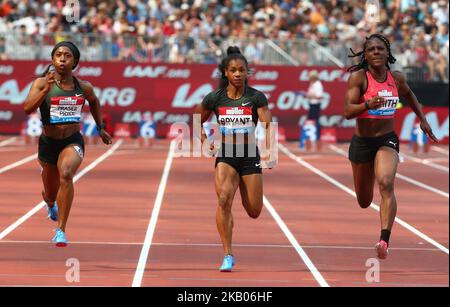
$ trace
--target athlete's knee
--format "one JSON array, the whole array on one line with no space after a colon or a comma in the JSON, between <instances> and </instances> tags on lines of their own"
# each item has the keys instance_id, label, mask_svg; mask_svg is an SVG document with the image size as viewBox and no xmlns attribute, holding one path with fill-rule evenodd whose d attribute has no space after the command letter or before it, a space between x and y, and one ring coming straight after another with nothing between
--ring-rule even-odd
<instances>
[{"instance_id":1,"label":"athlete's knee","mask_svg":"<svg viewBox=\"0 0 450 307\"><path fill-rule=\"evenodd\" d=\"M233 199L232 195L230 193L222 192L218 194L218 206L224 210L231 210L231 207Z\"/></svg>"},{"instance_id":2,"label":"athlete's knee","mask_svg":"<svg viewBox=\"0 0 450 307\"><path fill-rule=\"evenodd\" d=\"M382 177L378 180L378 182L379 188L381 192L389 192L393 191L394 185L394 179L395 177L390 175L386 175Z\"/></svg>"},{"instance_id":3,"label":"athlete's knee","mask_svg":"<svg viewBox=\"0 0 450 307\"><path fill-rule=\"evenodd\" d=\"M63 169L60 173L60 183L65 184L72 183L73 181L74 174L71 170L67 169Z\"/></svg>"}]
</instances>

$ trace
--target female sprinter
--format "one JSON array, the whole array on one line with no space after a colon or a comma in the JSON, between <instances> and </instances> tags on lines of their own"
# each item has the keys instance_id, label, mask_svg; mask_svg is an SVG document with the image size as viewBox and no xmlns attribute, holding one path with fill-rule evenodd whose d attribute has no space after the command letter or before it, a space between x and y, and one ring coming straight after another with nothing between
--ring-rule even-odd
<instances>
[{"instance_id":1,"label":"female sprinter","mask_svg":"<svg viewBox=\"0 0 450 307\"><path fill-rule=\"evenodd\" d=\"M268 103L264 94L248 86L247 79L249 71L248 62L237 47L228 47L227 56L219 66L221 77L219 89L208 94L194 112L201 115L202 124L207 121L214 111L220 128L222 143L215 165L215 187L218 200L218 206L216 214L216 220L217 228L221 238L225 255L220 271L225 272L230 272L234 265L232 242L233 218L231 209L236 190L239 188L242 200L242 204L249 216L256 219L260 215L263 205L263 188L261 160L270 160L270 130L271 114L268 108ZM260 157L255 138L255 128L259 119L266 127L266 150ZM206 140L206 135L202 133L202 141ZM214 145L210 145L212 150Z\"/></svg>"},{"instance_id":2,"label":"female sprinter","mask_svg":"<svg viewBox=\"0 0 450 307\"><path fill-rule=\"evenodd\" d=\"M80 57L80 52L74 44L68 41L64 41L57 44L51 52L52 64L48 66L42 76L34 81L24 104L24 110L28 115L39 108L44 131L39 140L38 158L42 169L42 177L44 188L42 195L47 205L48 214L51 219L58 222L53 241L60 247L65 247L68 243L65 233L66 226L74 195L73 178L84 157L84 145L83 138L80 132L80 119L85 100L88 100L90 110L95 120L104 144L112 144L112 138L104 129L99 101L95 94L92 86L89 82L81 81L72 75L72 71L78 64Z\"/></svg>"},{"instance_id":3,"label":"female sprinter","mask_svg":"<svg viewBox=\"0 0 450 307\"><path fill-rule=\"evenodd\" d=\"M394 130L394 116L400 95L406 100L419 119L421 128L428 137L437 141L424 115L420 104L406 82L405 77L399 72L391 72L389 65L396 61L391 52L390 43L385 37L379 34L374 34L366 39L362 51L355 54L352 49L353 57L360 57L360 63L349 68L349 71L353 72L348 81L348 88L346 93L344 113L346 119L357 118L355 134L352 139L349 151L349 159L352 164L354 183L359 205L363 208L369 207L373 198L374 181L378 183L381 196L380 214L381 222L381 236L375 247L379 258L384 260L388 254L389 240L397 209L396 199L394 193L394 181L398 164L399 140Z\"/></svg>"}]
</instances>

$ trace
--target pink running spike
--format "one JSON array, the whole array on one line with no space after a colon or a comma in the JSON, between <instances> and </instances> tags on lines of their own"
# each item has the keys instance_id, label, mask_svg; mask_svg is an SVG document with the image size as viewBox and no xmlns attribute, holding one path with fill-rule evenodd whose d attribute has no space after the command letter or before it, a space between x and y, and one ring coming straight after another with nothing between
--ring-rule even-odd
<instances>
[{"instance_id":1,"label":"pink running spike","mask_svg":"<svg viewBox=\"0 0 450 307\"><path fill-rule=\"evenodd\" d=\"M383 240L380 240L375 246L377 253L378 258L382 259L386 259L387 258L388 252L389 244Z\"/></svg>"}]
</instances>

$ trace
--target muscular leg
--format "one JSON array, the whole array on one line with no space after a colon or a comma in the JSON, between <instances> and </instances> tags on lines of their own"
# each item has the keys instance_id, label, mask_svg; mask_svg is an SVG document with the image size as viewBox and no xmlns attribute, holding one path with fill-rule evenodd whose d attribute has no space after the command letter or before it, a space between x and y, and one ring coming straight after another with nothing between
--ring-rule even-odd
<instances>
[{"instance_id":1,"label":"muscular leg","mask_svg":"<svg viewBox=\"0 0 450 307\"><path fill-rule=\"evenodd\" d=\"M59 187L59 172L57 166L38 160L42 168L42 172L41 175L44 187L43 194L44 201L52 208L56 199Z\"/></svg>"},{"instance_id":2,"label":"muscular leg","mask_svg":"<svg viewBox=\"0 0 450 307\"><path fill-rule=\"evenodd\" d=\"M398 164L398 154L394 149L387 147L381 147L377 153L375 160L375 175L381 196L380 214L381 222L381 229L386 229L391 231L395 218L397 210L397 205L394 190L394 182Z\"/></svg>"},{"instance_id":3,"label":"muscular leg","mask_svg":"<svg viewBox=\"0 0 450 307\"><path fill-rule=\"evenodd\" d=\"M374 163L371 162L367 163L356 163L352 162L353 175L355 188L356 193L358 202L361 208L365 208L369 207L373 199L373 192L375 179L374 170Z\"/></svg>"},{"instance_id":4,"label":"muscular leg","mask_svg":"<svg viewBox=\"0 0 450 307\"><path fill-rule=\"evenodd\" d=\"M234 168L225 163L218 163L215 172L215 180L216 192L218 199L218 207L216 213L216 223L223 246L225 255L232 254L232 232L234 224L231 210L234 197L240 182L240 178Z\"/></svg>"},{"instance_id":5,"label":"muscular leg","mask_svg":"<svg viewBox=\"0 0 450 307\"><path fill-rule=\"evenodd\" d=\"M242 200L242 203L247 213L250 217L255 219L258 218L262 210L263 204L263 185L262 174L253 174L251 175L243 176L239 185L239 188Z\"/></svg>"},{"instance_id":6,"label":"muscular leg","mask_svg":"<svg viewBox=\"0 0 450 307\"><path fill-rule=\"evenodd\" d=\"M59 178L60 186L57 196L57 201L59 208L59 221L58 228L65 232L66 225L72 204L74 195L73 178L79 166L81 165L82 159L77 152L72 146L68 146L61 152L58 161Z\"/></svg>"}]
</instances>

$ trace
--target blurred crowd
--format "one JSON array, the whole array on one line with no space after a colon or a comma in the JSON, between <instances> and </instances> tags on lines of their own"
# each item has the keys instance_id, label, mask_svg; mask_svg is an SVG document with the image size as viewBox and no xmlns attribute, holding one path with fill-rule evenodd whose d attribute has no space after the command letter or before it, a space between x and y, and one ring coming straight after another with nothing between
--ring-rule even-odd
<instances>
[{"instance_id":1,"label":"blurred crowd","mask_svg":"<svg viewBox=\"0 0 450 307\"><path fill-rule=\"evenodd\" d=\"M215 63L227 45L237 44L253 64L267 63L264 57L267 38L275 43L291 57L301 64L308 63L309 54L302 51L304 46L293 42L314 42L345 59L349 48L360 50L365 37L372 32L383 33L397 47L394 51L402 67L418 67L426 73L426 78L432 81L448 81L449 14L448 1L412 0L368 0L364 1L348 0L324 0L320 1L296 0L114 0L106 1L50 0L0 0L0 59L7 59L6 49L8 42L4 33L15 33L14 41L26 45L34 45L38 37L45 37L45 43L49 45L80 33L86 33L81 43L86 46L95 46L108 49L108 59L121 60L184 63L198 62L205 63ZM378 9L378 14L371 14L374 4Z\"/></svg>"}]
</instances>

